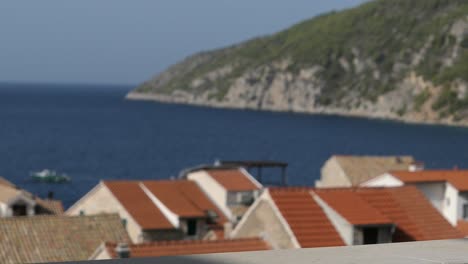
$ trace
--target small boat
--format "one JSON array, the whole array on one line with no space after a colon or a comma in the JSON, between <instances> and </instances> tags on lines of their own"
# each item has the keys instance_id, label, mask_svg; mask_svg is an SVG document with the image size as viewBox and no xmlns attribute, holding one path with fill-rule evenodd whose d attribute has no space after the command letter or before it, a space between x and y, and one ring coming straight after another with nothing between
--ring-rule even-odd
<instances>
[{"instance_id":1,"label":"small boat","mask_svg":"<svg viewBox=\"0 0 468 264\"><path fill-rule=\"evenodd\" d=\"M36 181L40 182L53 183L64 183L69 182L72 180L71 179L68 175L64 174L57 173L56 171L46 169L38 172L32 172L31 174L31 178Z\"/></svg>"}]
</instances>

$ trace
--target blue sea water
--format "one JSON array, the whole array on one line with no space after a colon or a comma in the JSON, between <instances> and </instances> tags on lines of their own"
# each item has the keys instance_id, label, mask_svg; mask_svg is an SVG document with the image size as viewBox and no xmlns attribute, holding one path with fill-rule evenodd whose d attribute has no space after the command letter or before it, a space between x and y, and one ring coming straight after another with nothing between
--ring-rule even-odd
<instances>
[{"instance_id":1,"label":"blue sea water","mask_svg":"<svg viewBox=\"0 0 468 264\"><path fill-rule=\"evenodd\" d=\"M436 168L468 167L468 128L404 124L395 122L330 116L214 109L207 108L124 100L124 96L133 87L77 85L14 84L0 84L0 174L20 186L40 196L46 196L50 190L68 207L103 179L162 179L177 175L181 169L202 163L211 163L217 159L230 159L281 160L289 163L288 172L290 185L313 185L315 180L319 178L321 164L333 154L354 154L387 155L401 154L412 155L425 162L427 167ZM69 174L73 180L68 184L47 184L31 182L29 172L46 168L54 169Z\"/></svg>"}]
</instances>

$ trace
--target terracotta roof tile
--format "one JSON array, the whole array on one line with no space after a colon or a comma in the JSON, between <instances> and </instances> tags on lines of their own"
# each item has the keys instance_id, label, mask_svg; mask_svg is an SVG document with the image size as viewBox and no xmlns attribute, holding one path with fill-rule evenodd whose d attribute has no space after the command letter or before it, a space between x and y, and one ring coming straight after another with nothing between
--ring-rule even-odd
<instances>
[{"instance_id":1,"label":"terracotta roof tile","mask_svg":"<svg viewBox=\"0 0 468 264\"><path fill-rule=\"evenodd\" d=\"M395 223L397 228L393 238L394 242L429 240L448 239L461 238L461 234L453 227L446 220L432 205L416 187L409 186L394 188L362 188L358 189L358 193L370 204Z\"/></svg>"},{"instance_id":2,"label":"terracotta roof tile","mask_svg":"<svg viewBox=\"0 0 468 264\"><path fill-rule=\"evenodd\" d=\"M171 180L165 181L143 181L144 186L160 200L170 210L181 217L206 217L208 209L217 213L218 217L218 222L223 223L227 221L225 216L200 188L195 182L187 180L179 180L175 181Z\"/></svg>"},{"instance_id":3,"label":"terracotta roof tile","mask_svg":"<svg viewBox=\"0 0 468 264\"><path fill-rule=\"evenodd\" d=\"M230 191L248 191L257 190L261 188L251 180L248 176L244 174L244 172L239 169L211 169L206 171L207 173L227 190Z\"/></svg>"},{"instance_id":4,"label":"terracotta roof tile","mask_svg":"<svg viewBox=\"0 0 468 264\"><path fill-rule=\"evenodd\" d=\"M341 246L345 245L340 236L321 208L312 197L311 189L305 188L270 188L270 194L274 202L290 227L301 247L305 248L314 247Z\"/></svg>"},{"instance_id":5,"label":"terracotta roof tile","mask_svg":"<svg viewBox=\"0 0 468 264\"><path fill-rule=\"evenodd\" d=\"M330 189L318 189L313 191L330 206L342 216L350 223L354 225L389 224L393 222L364 200L352 189L338 189L334 190Z\"/></svg>"},{"instance_id":6,"label":"terracotta roof tile","mask_svg":"<svg viewBox=\"0 0 468 264\"><path fill-rule=\"evenodd\" d=\"M349 188L327 189L295 188L278 188L270 189L270 194L274 202L289 225L301 247L339 246L344 244L341 238L328 218L312 196L314 192L331 207L351 223L355 225L376 224L395 224L397 228L392 240L396 242L461 238L462 234L453 227L446 220L432 205L416 187L410 186L393 188Z\"/></svg>"},{"instance_id":7,"label":"terracotta roof tile","mask_svg":"<svg viewBox=\"0 0 468 264\"><path fill-rule=\"evenodd\" d=\"M460 220L461 221L458 221L457 225L457 229L466 237L468 237L468 221L464 221Z\"/></svg>"},{"instance_id":8,"label":"terracotta roof tile","mask_svg":"<svg viewBox=\"0 0 468 264\"><path fill-rule=\"evenodd\" d=\"M402 181L406 183L411 183L434 182L448 182L452 184L455 188L461 191L468 191L468 170L425 170L421 171L412 172L408 171L391 171L390 174L396 177Z\"/></svg>"},{"instance_id":9,"label":"terracotta roof tile","mask_svg":"<svg viewBox=\"0 0 468 264\"><path fill-rule=\"evenodd\" d=\"M168 241L148 243L136 245L130 245L130 257L134 258L147 257L173 256L180 255L208 254L213 253L241 252L248 251L255 251L268 250L272 248L263 240L258 238L246 238L248 239L218 240L213 240L209 241L205 240L201 241ZM116 243L106 243L106 247L108 251L113 258L118 257L115 251Z\"/></svg>"},{"instance_id":10,"label":"terracotta roof tile","mask_svg":"<svg viewBox=\"0 0 468 264\"><path fill-rule=\"evenodd\" d=\"M148 189L152 193L167 207L173 212L178 215L182 217L204 217L205 213L192 202L188 196L187 198L186 192L190 192L190 188L196 183L187 181L174 181L169 180L165 181L144 181L143 183ZM188 184L192 185L191 187Z\"/></svg>"},{"instance_id":11,"label":"terracotta roof tile","mask_svg":"<svg viewBox=\"0 0 468 264\"><path fill-rule=\"evenodd\" d=\"M414 158L410 156L334 156L353 186L357 186L362 183L372 178L382 175L382 174L391 170L408 170L409 166L415 162Z\"/></svg>"},{"instance_id":12,"label":"terracotta roof tile","mask_svg":"<svg viewBox=\"0 0 468 264\"><path fill-rule=\"evenodd\" d=\"M175 228L161 211L144 191L142 187L143 186L165 205L168 209L182 218L202 218L207 216L207 210L213 210L218 216L217 222L221 225L227 221L226 217L198 186L195 182L186 180L159 180L157 181L105 181L104 183L140 226L144 229L173 229Z\"/></svg>"},{"instance_id":13,"label":"terracotta roof tile","mask_svg":"<svg viewBox=\"0 0 468 264\"><path fill-rule=\"evenodd\" d=\"M124 227L121 222L120 217L116 214L110 215L80 216L75 217L63 216L46 216L24 217L6 218L0 219L0 263L4 264L17 263L57 262L87 260L94 252L103 241L115 241L128 242L129 239Z\"/></svg>"},{"instance_id":14,"label":"terracotta roof tile","mask_svg":"<svg viewBox=\"0 0 468 264\"><path fill-rule=\"evenodd\" d=\"M124 207L133 218L142 228L147 230L156 229L173 229L175 228L158 208L144 192L140 186L140 182L136 181L104 181L104 183Z\"/></svg>"},{"instance_id":15,"label":"terracotta roof tile","mask_svg":"<svg viewBox=\"0 0 468 264\"><path fill-rule=\"evenodd\" d=\"M226 234L225 235L225 231L224 228L213 228L212 230L216 237L215 239L218 240L224 239Z\"/></svg>"}]
</instances>

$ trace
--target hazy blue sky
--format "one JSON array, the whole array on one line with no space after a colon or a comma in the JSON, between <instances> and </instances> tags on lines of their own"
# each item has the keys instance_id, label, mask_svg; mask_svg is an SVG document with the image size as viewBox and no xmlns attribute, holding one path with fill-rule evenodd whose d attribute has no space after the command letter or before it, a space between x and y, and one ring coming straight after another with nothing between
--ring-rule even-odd
<instances>
[{"instance_id":1,"label":"hazy blue sky","mask_svg":"<svg viewBox=\"0 0 468 264\"><path fill-rule=\"evenodd\" d=\"M195 0L79 0L75 1L53 0L30 1L18 0L8 0L0 2L0 81L95 83L137 84L163 70L168 66L195 52L223 46L258 36L275 32L300 21L329 10L346 8L364 2L364 0L329 0L325 1L311 0Z\"/></svg>"}]
</instances>

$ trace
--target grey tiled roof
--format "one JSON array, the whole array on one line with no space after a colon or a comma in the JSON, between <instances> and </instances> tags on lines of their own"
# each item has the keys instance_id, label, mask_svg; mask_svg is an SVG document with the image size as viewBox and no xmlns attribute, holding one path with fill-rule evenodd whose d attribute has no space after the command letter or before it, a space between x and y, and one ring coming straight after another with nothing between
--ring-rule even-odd
<instances>
[{"instance_id":1,"label":"grey tiled roof","mask_svg":"<svg viewBox=\"0 0 468 264\"><path fill-rule=\"evenodd\" d=\"M30 263L87 260L103 241L129 241L128 236L122 223L120 217L116 214L104 214L102 215L69 217L65 216L41 216L8 218L0 219L0 263L8 264L13 263Z\"/></svg>"},{"instance_id":2,"label":"grey tiled roof","mask_svg":"<svg viewBox=\"0 0 468 264\"><path fill-rule=\"evenodd\" d=\"M6 179L2 177L0 177L0 185L8 186L11 187L15 187L15 185Z\"/></svg>"},{"instance_id":3,"label":"grey tiled roof","mask_svg":"<svg viewBox=\"0 0 468 264\"><path fill-rule=\"evenodd\" d=\"M353 186L357 186L362 183L368 180L381 175L389 171L396 170L408 170L409 166L415 162L414 158L410 156L334 156L344 172Z\"/></svg>"}]
</instances>

